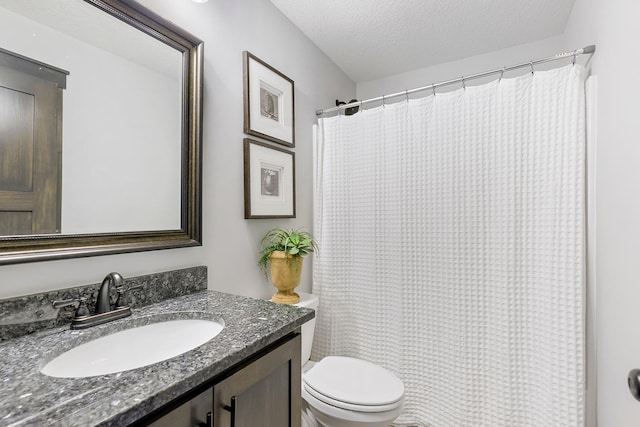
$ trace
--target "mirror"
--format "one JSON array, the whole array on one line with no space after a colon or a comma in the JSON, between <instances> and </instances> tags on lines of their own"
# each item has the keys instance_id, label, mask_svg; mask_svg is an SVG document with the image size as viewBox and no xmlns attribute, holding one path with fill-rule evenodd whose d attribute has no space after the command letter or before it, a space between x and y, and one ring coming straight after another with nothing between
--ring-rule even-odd
<instances>
[{"instance_id":1,"label":"mirror","mask_svg":"<svg viewBox=\"0 0 640 427\"><path fill-rule=\"evenodd\" d=\"M202 42L136 3L117 0L0 0L0 114L12 120L0 120L0 246L0 264L201 245L201 140ZM41 86L53 87L59 98L39 92Z\"/></svg>"}]
</instances>

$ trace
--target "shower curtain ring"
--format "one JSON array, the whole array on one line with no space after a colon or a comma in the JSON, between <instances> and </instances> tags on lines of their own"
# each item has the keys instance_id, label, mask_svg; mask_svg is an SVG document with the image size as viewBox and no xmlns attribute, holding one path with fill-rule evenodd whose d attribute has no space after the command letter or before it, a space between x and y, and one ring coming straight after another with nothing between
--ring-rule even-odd
<instances>
[{"instance_id":1,"label":"shower curtain ring","mask_svg":"<svg viewBox=\"0 0 640 427\"><path fill-rule=\"evenodd\" d=\"M575 65L576 61L576 57L577 55L575 51L573 53L572 65Z\"/></svg>"},{"instance_id":2,"label":"shower curtain ring","mask_svg":"<svg viewBox=\"0 0 640 427\"><path fill-rule=\"evenodd\" d=\"M500 77L499 78L499 83L503 78L504 74L506 70L506 67L502 67L504 68L501 71Z\"/></svg>"},{"instance_id":3,"label":"shower curtain ring","mask_svg":"<svg viewBox=\"0 0 640 427\"><path fill-rule=\"evenodd\" d=\"M407 103L409 100L409 94L408 90L409 89L405 90L405 97Z\"/></svg>"},{"instance_id":4,"label":"shower curtain ring","mask_svg":"<svg viewBox=\"0 0 640 427\"><path fill-rule=\"evenodd\" d=\"M385 94L384 96L383 94L382 99L382 103L383 109L386 105Z\"/></svg>"},{"instance_id":5,"label":"shower curtain ring","mask_svg":"<svg viewBox=\"0 0 640 427\"><path fill-rule=\"evenodd\" d=\"M432 91L432 93L435 98L436 95L436 89L435 84L433 84L431 85Z\"/></svg>"},{"instance_id":6,"label":"shower curtain ring","mask_svg":"<svg viewBox=\"0 0 640 427\"><path fill-rule=\"evenodd\" d=\"M533 76L534 72L533 59L532 61L531 59L530 64L531 73Z\"/></svg>"},{"instance_id":7,"label":"shower curtain ring","mask_svg":"<svg viewBox=\"0 0 640 427\"><path fill-rule=\"evenodd\" d=\"M466 89L465 77L463 76L461 76L462 86L462 87L465 91Z\"/></svg>"}]
</instances>

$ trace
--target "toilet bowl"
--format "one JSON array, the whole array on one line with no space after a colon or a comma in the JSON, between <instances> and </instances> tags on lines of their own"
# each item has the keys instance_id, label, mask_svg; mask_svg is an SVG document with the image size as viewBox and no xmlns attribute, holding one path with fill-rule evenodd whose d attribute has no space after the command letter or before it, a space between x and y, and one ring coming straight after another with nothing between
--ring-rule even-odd
<instances>
[{"instance_id":1,"label":"toilet bowl","mask_svg":"<svg viewBox=\"0 0 640 427\"><path fill-rule=\"evenodd\" d=\"M302 390L303 406L302 423L303 427L386 427L401 414L404 398L404 387L400 379L387 369L367 361L350 357L328 356L317 362L309 362L315 326L315 318L302 326ZM319 300L315 295L300 293L300 302L295 305L317 310Z\"/></svg>"}]
</instances>

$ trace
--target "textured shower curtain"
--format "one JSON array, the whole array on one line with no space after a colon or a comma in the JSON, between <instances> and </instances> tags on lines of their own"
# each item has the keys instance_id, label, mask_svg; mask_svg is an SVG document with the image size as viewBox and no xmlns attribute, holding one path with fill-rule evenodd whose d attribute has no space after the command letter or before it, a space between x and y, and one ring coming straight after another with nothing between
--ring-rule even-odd
<instances>
[{"instance_id":1,"label":"textured shower curtain","mask_svg":"<svg viewBox=\"0 0 640 427\"><path fill-rule=\"evenodd\" d=\"M443 427L519 427L582 426L584 422L585 134L584 70L577 64L523 76L363 111L353 115L320 119L316 135L315 162L314 231L321 249L314 262L313 289L320 299L313 356L316 360L326 355L345 355L373 361L395 372L406 385L405 411L395 424Z\"/></svg>"}]
</instances>

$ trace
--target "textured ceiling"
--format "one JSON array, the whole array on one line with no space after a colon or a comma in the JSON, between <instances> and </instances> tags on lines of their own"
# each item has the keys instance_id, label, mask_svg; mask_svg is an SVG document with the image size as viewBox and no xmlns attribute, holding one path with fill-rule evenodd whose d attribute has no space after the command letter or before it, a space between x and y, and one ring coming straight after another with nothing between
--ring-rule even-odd
<instances>
[{"instance_id":1,"label":"textured ceiling","mask_svg":"<svg viewBox=\"0 0 640 427\"><path fill-rule=\"evenodd\" d=\"M575 0L270 0L345 72L357 83L371 80L538 40L562 34Z\"/></svg>"}]
</instances>

